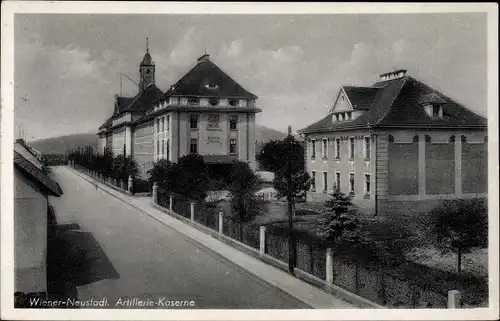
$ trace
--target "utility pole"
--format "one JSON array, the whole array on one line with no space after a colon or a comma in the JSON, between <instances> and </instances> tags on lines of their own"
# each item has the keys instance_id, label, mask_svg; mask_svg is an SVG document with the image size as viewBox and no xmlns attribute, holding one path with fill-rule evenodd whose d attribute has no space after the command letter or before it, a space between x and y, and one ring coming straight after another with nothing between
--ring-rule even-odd
<instances>
[{"instance_id":1,"label":"utility pole","mask_svg":"<svg viewBox=\"0 0 500 321\"><path fill-rule=\"evenodd\" d=\"M291 126L288 126L287 147L287 177L288 193L287 197L288 203L288 218L289 240L289 263L288 261L289 269L289 273L293 274L295 266L295 242L292 229L293 227L292 215L293 209L292 181L292 153L291 149L292 147L291 143L292 139L291 130Z\"/></svg>"}]
</instances>

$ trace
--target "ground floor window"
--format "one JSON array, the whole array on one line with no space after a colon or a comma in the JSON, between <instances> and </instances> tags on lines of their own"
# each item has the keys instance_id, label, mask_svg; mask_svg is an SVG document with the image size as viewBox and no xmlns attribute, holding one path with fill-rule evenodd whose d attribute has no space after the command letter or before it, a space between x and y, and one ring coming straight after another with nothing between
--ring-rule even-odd
<instances>
[{"instance_id":1,"label":"ground floor window","mask_svg":"<svg viewBox=\"0 0 500 321\"><path fill-rule=\"evenodd\" d=\"M198 152L198 140L196 139L191 139L190 144L190 153L193 154L197 154Z\"/></svg>"},{"instance_id":2,"label":"ground floor window","mask_svg":"<svg viewBox=\"0 0 500 321\"><path fill-rule=\"evenodd\" d=\"M315 192L316 190L316 173L317 172L313 171L311 173L311 191Z\"/></svg>"},{"instance_id":3,"label":"ground floor window","mask_svg":"<svg viewBox=\"0 0 500 321\"><path fill-rule=\"evenodd\" d=\"M336 172L336 188L339 192L340 191L341 177L340 173L338 172Z\"/></svg>"},{"instance_id":4,"label":"ground floor window","mask_svg":"<svg viewBox=\"0 0 500 321\"><path fill-rule=\"evenodd\" d=\"M235 139L230 139L230 154L237 154L237 140Z\"/></svg>"},{"instance_id":5,"label":"ground floor window","mask_svg":"<svg viewBox=\"0 0 500 321\"><path fill-rule=\"evenodd\" d=\"M365 174L365 197L369 198L371 193L371 176L369 174Z\"/></svg>"},{"instance_id":6,"label":"ground floor window","mask_svg":"<svg viewBox=\"0 0 500 321\"><path fill-rule=\"evenodd\" d=\"M327 172L323 172L323 192L326 193L328 188L328 176Z\"/></svg>"},{"instance_id":7,"label":"ground floor window","mask_svg":"<svg viewBox=\"0 0 500 321\"><path fill-rule=\"evenodd\" d=\"M350 195L354 195L355 193L355 178L354 173L350 173L349 176L349 193Z\"/></svg>"}]
</instances>

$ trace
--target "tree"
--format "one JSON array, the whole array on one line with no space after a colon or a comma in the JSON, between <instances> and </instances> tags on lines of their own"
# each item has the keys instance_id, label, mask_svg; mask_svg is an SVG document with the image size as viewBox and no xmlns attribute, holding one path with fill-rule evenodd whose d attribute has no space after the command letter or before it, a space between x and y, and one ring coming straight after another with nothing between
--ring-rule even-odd
<instances>
[{"instance_id":1,"label":"tree","mask_svg":"<svg viewBox=\"0 0 500 321\"><path fill-rule=\"evenodd\" d=\"M356 239L359 222L356 217L357 212L354 208L350 197L336 189L331 198L324 203L325 210L318 222L317 231L318 235L322 237L327 241L337 245L345 241L352 241Z\"/></svg>"},{"instance_id":2,"label":"tree","mask_svg":"<svg viewBox=\"0 0 500 321\"><path fill-rule=\"evenodd\" d=\"M256 194L262 184L259 178L246 163L240 162L235 164L232 168L229 178L228 190L229 190L231 198L231 210L233 214L233 219L239 223L240 231L240 237L242 237L243 225L242 223L251 221L258 215L260 214L260 210Z\"/></svg>"},{"instance_id":3,"label":"tree","mask_svg":"<svg viewBox=\"0 0 500 321\"><path fill-rule=\"evenodd\" d=\"M292 173L304 171L304 148L301 143L296 140L291 134L282 140L272 140L265 144L257 156L257 159L262 169L276 173L287 166L287 148L291 148L292 160Z\"/></svg>"},{"instance_id":4,"label":"tree","mask_svg":"<svg viewBox=\"0 0 500 321\"><path fill-rule=\"evenodd\" d=\"M124 158L123 155L119 155L114 158L112 165L112 176L118 180L127 181L130 175L136 176L138 172L138 168L136 163L134 159L130 156Z\"/></svg>"},{"instance_id":5,"label":"tree","mask_svg":"<svg viewBox=\"0 0 500 321\"><path fill-rule=\"evenodd\" d=\"M292 174L292 198L294 208L295 206L295 200L298 199L304 198L306 194L310 187L311 181L310 177L308 173L303 171L300 171ZM288 193L288 183L285 170L279 170L275 175L273 183L275 188L277 192L277 196L281 198L287 197Z\"/></svg>"},{"instance_id":6,"label":"tree","mask_svg":"<svg viewBox=\"0 0 500 321\"><path fill-rule=\"evenodd\" d=\"M190 199L199 200L203 200L206 196L209 180L207 167L202 157L194 154L190 154L180 158L178 163L171 163L165 160L160 160L155 163L153 167L149 172L151 182L157 182L160 187L164 190L176 193L184 196Z\"/></svg>"},{"instance_id":7,"label":"tree","mask_svg":"<svg viewBox=\"0 0 500 321\"><path fill-rule=\"evenodd\" d=\"M437 248L441 249L443 253L452 252L456 254L457 258L457 273L461 272L462 255L470 252L476 248L483 248L487 246L488 238L488 218L486 200L477 198L476 199L466 200L461 199L443 201L442 205L433 209L430 213L430 228L431 236Z\"/></svg>"}]
</instances>

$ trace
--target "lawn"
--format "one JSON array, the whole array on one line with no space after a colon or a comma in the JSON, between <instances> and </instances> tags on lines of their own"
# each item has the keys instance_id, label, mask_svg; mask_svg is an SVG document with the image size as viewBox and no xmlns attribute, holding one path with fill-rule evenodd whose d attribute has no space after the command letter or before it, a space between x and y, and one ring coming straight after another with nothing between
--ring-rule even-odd
<instances>
[{"instance_id":1,"label":"lawn","mask_svg":"<svg viewBox=\"0 0 500 321\"><path fill-rule=\"evenodd\" d=\"M409 243L412 237L412 245L416 247L405 256L409 260L433 268L449 272L456 272L456 257L453 253L443 254L429 243L423 233L422 221L409 216L398 218L382 216L378 218L364 215L359 216L362 232L366 237L375 241L381 241L400 240ZM315 234L315 226L320 216L319 212L323 209L322 204L314 203L297 203L296 208L297 214L302 214L307 213L308 215L295 215L293 218L295 228L304 231ZM486 278L488 274L488 249L478 249L463 256L462 263L462 271L480 278ZM286 223L288 220L288 204L284 202L264 203L264 214L257 217L253 223L258 224L275 224Z\"/></svg>"}]
</instances>

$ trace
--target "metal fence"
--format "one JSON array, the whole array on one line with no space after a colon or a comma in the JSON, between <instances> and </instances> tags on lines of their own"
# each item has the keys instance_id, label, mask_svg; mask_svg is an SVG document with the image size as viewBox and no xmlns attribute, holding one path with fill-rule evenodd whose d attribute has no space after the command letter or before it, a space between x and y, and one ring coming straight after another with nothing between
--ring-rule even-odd
<instances>
[{"instance_id":1,"label":"metal fence","mask_svg":"<svg viewBox=\"0 0 500 321\"><path fill-rule=\"evenodd\" d=\"M448 288L427 284L407 271L402 273L400 267L385 264L381 261L373 262L362 257L354 251L334 250L331 259L331 265L327 266L327 245L318 239L306 237L304 231L300 232L294 231L293 235L296 249L296 268L327 282L327 274L332 275L331 279L333 284L378 304L395 308L447 308ZM160 206L171 209L176 213L187 218L191 218L192 204L194 204L193 221L217 231L219 227L219 209L212 204L200 201L195 202L183 196L157 189L157 201ZM235 217L227 214L223 217L222 234L256 249L260 249L260 226L248 223L236 221ZM283 229L270 228L266 230L264 242L265 253L283 262L288 262L290 233ZM326 271L331 268L331 272Z\"/></svg>"}]
</instances>

